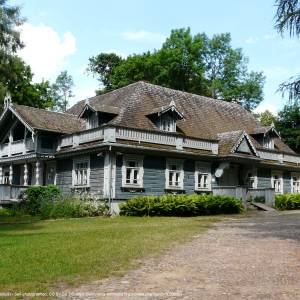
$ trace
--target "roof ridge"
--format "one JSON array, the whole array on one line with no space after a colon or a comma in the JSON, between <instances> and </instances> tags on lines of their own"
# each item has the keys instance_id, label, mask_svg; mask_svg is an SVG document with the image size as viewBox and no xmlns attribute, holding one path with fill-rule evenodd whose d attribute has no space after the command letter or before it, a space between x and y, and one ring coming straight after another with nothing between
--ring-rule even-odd
<instances>
[{"instance_id":1,"label":"roof ridge","mask_svg":"<svg viewBox=\"0 0 300 300\"><path fill-rule=\"evenodd\" d=\"M26 108L38 110L40 110L51 113L63 115L69 115L67 116L78 117L75 115L70 113L62 112L53 111L41 108L39 108L31 106L19 104L14 104L13 102L12 107L16 107L20 106Z\"/></svg>"}]
</instances>

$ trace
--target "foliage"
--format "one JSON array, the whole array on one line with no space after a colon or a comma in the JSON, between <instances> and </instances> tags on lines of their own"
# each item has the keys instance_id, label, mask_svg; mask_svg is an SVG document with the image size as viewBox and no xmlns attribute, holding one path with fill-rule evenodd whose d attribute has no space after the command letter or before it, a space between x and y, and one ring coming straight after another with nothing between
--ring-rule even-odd
<instances>
[{"instance_id":1,"label":"foliage","mask_svg":"<svg viewBox=\"0 0 300 300\"><path fill-rule=\"evenodd\" d=\"M24 20L20 15L20 8L17 6L9 6L6 4L7 0L0 0L0 111L3 110L1 106L4 98L7 93L10 94L14 103L26 105L43 108L51 107L53 104L50 86L48 81L43 81L40 83L33 83L32 81L33 75L29 66L25 64L23 60L16 56L16 52L24 46L20 38L20 33L17 27L22 24Z\"/></svg>"},{"instance_id":2,"label":"foliage","mask_svg":"<svg viewBox=\"0 0 300 300\"><path fill-rule=\"evenodd\" d=\"M279 112L278 117L276 124L276 126L281 135L282 138L284 142L294 150L299 153L300 149L300 106L297 104L293 104L291 105L285 105L282 111Z\"/></svg>"},{"instance_id":3,"label":"foliage","mask_svg":"<svg viewBox=\"0 0 300 300\"><path fill-rule=\"evenodd\" d=\"M248 72L247 67L248 60L244 57L241 49L234 49L231 45L230 33L215 35L210 39L205 33L192 35L189 28L185 28L173 30L160 49L152 52L149 51L141 54L133 54L124 59L112 53L108 54L102 53L89 59L89 64L88 71L97 76L104 87L104 89L97 92L99 93L110 91L140 80L145 80L151 83L198 94L209 96L228 101L234 101L239 103L248 109L253 109L262 101L263 95L264 75L260 72Z\"/></svg>"},{"instance_id":4,"label":"foliage","mask_svg":"<svg viewBox=\"0 0 300 300\"><path fill-rule=\"evenodd\" d=\"M267 110L263 112L258 115L258 117L260 121L263 126L269 126L276 122L276 116L271 112L268 110Z\"/></svg>"},{"instance_id":5,"label":"foliage","mask_svg":"<svg viewBox=\"0 0 300 300\"><path fill-rule=\"evenodd\" d=\"M243 209L241 201L229 196L215 196L210 194L188 195L172 195L168 194L163 196L147 196L134 198L120 205L120 215L133 216L178 216L185 217L189 216L210 215L236 213L240 213Z\"/></svg>"},{"instance_id":6,"label":"foliage","mask_svg":"<svg viewBox=\"0 0 300 300\"><path fill-rule=\"evenodd\" d=\"M78 198L61 198L54 201L48 202L43 202L41 208L41 218L44 219L70 218L91 217L100 216L104 216L108 215L108 207L106 202L94 201L84 201Z\"/></svg>"},{"instance_id":7,"label":"foliage","mask_svg":"<svg viewBox=\"0 0 300 300\"><path fill-rule=\"evenodd\" d=\"M72 89L74 85L73 79L71 75L69 75L67 71L62 71L57 77L55 82L52 86L53 97L54 103L54 109L58 111L65 112L66 112L68 106L69 98L74 96L72 92Z\"/></svg>"},{"instance_id":8,"label":"foliage","mask_svg":"<svg viewBox=\"0 0 300 300\"><path fill-rule=\"evenodd\" d=\"M275 22L277 30L282 34L286 31L288 31L290 36L300 36L300 0L276 0L277 12L276 10ZM290 80L281 84L279 87L284 97L285 93L288 93L290 101L298 102L300 98L300 75L290 78Z\"/></svg>"},{"instance_id":9,"label":"foliage","mask_svg":"<svg viewBox=\"0 0 300 300\"><path fill-rule=\"evenodd\" d=\"M280 195L276 195L275 200L275 207L280 210L289 210L300 209L300 194L284 194Z\"/></svg>"},{"instance_id":10,"label":"foliage","mask_svg":"<svg viewBox=\"0 0 300 300\"><path fill-rule=\"evenodd\" d=\"M33 186L28 188L25 193L25 201L21 204L24 208L26 212L27 212L31 215L37 215L41 214L41 209L44 204L44 203L48 203L53 202L57 199L61 197L61 192L57 186L53 185L50 185L46 186Z\"/></svg>"}]
</instances>

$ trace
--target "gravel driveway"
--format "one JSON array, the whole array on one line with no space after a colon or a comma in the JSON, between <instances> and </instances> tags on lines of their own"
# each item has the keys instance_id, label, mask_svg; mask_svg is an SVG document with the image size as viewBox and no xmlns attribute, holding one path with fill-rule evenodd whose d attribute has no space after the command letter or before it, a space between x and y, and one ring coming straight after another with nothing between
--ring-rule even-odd
<instances>
[{"instance_id":1,"label":"gravel driveway","mask_svg":"<svg viewBox=\"0 0 300 300\"><path fill-rule=\"evenodd\" d=\"M300 299L300 213L280 214L270 214L262 212L254 217L228 221L219 223L206 233L195 237L190 243L176 247L161 257L148 260L138 269L131 271L125 276L121 278L111 278L89 284L67 291L75 294L69 298L76 299L202 299L206 300L213 299L269 299Z\"/></svg>"}]
</instances>

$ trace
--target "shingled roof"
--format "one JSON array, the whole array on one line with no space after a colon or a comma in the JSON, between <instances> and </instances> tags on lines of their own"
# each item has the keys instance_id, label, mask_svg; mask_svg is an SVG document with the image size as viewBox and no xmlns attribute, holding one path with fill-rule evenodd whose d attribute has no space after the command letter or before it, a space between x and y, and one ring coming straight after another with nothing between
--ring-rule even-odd
<instances>
[{"instance_id":1,"label":"shingled roof","mask_svg":"<svg viewBox=\"0 0 300 300\"><path fill-rule=\"evenodd\" d=\"M11 107L29 126L35 129L44 130L60 133L66 134L75 132L83 130L85 128L84 121L80 119L76 116L68 113L61 113L49 111L42 109L35 108L26 106L13 104Z\"/></svg>"}]
</instances>

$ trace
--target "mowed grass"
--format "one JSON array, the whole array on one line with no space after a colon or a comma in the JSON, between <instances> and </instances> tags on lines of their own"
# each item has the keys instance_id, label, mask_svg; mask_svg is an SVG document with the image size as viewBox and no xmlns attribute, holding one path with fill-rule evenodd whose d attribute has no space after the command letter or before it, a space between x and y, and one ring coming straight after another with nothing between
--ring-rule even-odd
<instances>
[{"instance_id":1,"label":"mowed grass","mask_svg":"<svg viewBox=\"0 0 300 300\"><path fill-rule=\"evenodd\" d=\"M127 270L137 265L137 260L146 256L159 254L162 250L167 249L178 243L183 242L195 235L204 231L215 222L225 217L167 218L159 217L145 218L126 217L103 218L99 217L50 221L37 221L27 224L20 224L0 225L0 292L45 292L63 285L70 285L102 278L113 275L121 275Z\"/></svg>"}]
</instances>

